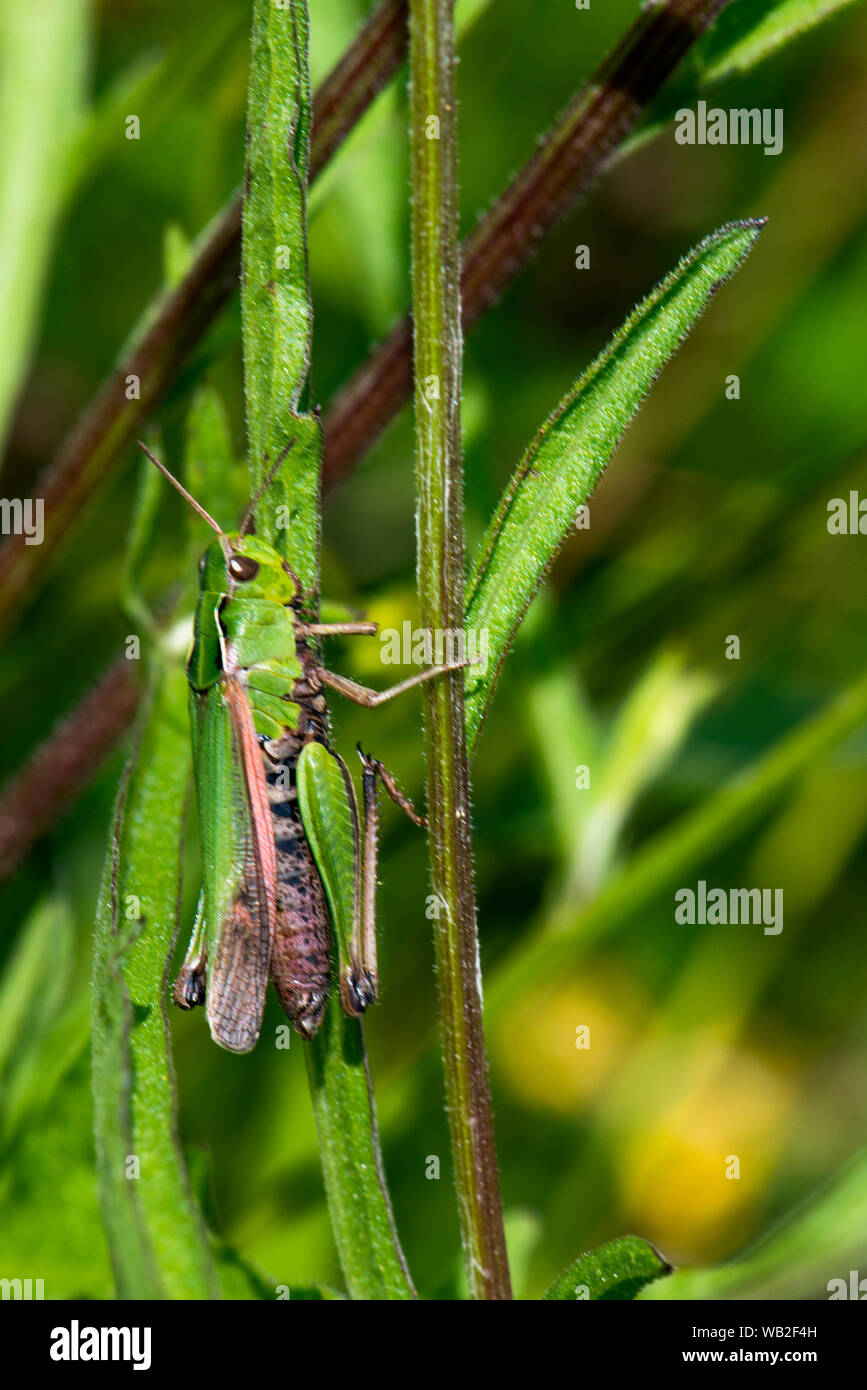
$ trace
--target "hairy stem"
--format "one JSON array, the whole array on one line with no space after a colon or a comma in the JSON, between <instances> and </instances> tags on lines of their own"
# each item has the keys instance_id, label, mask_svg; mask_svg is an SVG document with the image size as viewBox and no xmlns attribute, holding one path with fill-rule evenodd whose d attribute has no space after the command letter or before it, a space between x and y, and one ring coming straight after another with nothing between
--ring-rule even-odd
<instances>
[{"instance_id":1,"label":"hairy stem","mask_svg":"<svg viewBox=\"0 0 867 1390\"><path fill-rule=\"evenodd\" d=\"M430 632L461 628L464 611L464 562L460 407L462 346L457 229L456 128L453 7L451 0L411 0L410 54L412 166L412 236L418 559L418 581L422 623ZM446 1091L460 1223L470 1291L478 1299L511 1298L483 1034L470 827L470 800L462 671L425 686L425 733L432 886L438 907L434 930L437 982Z\"/></svg>"}]
</instances>

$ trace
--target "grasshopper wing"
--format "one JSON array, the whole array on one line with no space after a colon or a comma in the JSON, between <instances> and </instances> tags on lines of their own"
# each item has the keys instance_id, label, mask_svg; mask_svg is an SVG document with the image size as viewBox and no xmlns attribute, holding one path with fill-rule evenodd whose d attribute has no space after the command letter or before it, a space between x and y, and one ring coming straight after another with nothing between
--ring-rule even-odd
<instances>
[{"instance_id":1,"label":"grasshopper wing","mask_svg":"<svg viewBox=\"0 0 867 1390\"><path fill-rule=\"evenodd\" d=\"M359 879L360 865L358 808L351 777L342 759L319 742L310 742L302 748L297 767L297 786L302 821L327 897L338 943L341 1002L346 1012L355 1015L362 1012L367 1003L356 998L361 969L359 958Z\"/></svg>"},{"instance_id":2,"label":"grasshopper wing","mask_svg":"<svg viewBox=\"0 0 867 1390\"><path fill-rule=\"evenodd\" d=\"M205 692L191 694L191 717L202 846L204 911L207 928L208 976L206 1010L213 1040L230 1051L244 1053L254 1046L260 1031L270 966L272 936L276 914L275 851L262 757L246 697L240 685L230 678L214 684Z\"/></svg>"}]
</instances>

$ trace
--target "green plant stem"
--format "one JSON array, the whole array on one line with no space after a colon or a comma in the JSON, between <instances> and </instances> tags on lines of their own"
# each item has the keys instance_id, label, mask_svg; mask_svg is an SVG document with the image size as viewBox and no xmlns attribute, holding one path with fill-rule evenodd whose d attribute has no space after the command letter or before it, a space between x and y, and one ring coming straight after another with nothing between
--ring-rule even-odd
<instances>
[{"instance_id":1,"label":"green plant stem","mask_svg":"<svg viewBox=\"0 0 867 1390\"><path fill-rule=\"evenodd\" d=\"M418 581L422 624L430 631L460 629L464 610L464 564L460 406L462 341L457 230L456 125L453 6L449 0L411 0L410 56L412 164L412 234L418 557ZM462 672L428 684L425 695L425 730L432 886L438 906L434 930L437 982L447 1101L461 1230L470 1292L479 1299L511 1298L483 1034L470 827L470 800Z\"/></svg>"}]
</instances>

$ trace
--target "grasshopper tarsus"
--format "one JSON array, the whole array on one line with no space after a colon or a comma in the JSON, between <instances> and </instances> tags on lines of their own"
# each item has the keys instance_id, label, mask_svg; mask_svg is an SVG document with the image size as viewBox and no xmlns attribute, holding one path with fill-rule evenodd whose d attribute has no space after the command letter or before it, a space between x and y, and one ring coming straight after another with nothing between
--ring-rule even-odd
<instances>
[{"instance_id":1,"label":"grasshopper tarsus","mask_svg":"<svg viewBox=\"0 0 867 1390\"><path fill-rule=\"evenodd\" d=\"M346 971L340 980L340 995L341 1005L345 1013L351 1017L361 1017L371 1005L377 1002L378 994L378 984L375 976L371 970L354 968Z\"/></svg>"},{"instance_id":2,"label":"grasshopper tarsus","mask_svg":"<svg viewBox=\"0 0 867 1390\"><path fill-rule=\"evenodd\" d=\"M394 776L381 761L366 753L359 742L356 746L357 752L363 768L363 781L366 807L370 797L374 795L377 781L381 782L393 802L400 807L412 822L420 828L427 828L428 824L427 818L423 813L417 812L410 798L403 792Z\"/></svg>"},{"instance_id":3,"label":"grasshopper tarsus","mask_svg":"<svg viewBox=\"0 0 867 1390\"><path fill-rule=\"evenodd\" d=\"M206 985L204 967L200 969L192 969L185 964L179 972L173 991L173 1002L181 1009L190 1010L204 1005L206 997Z\"/></svg>"}]
</instances>

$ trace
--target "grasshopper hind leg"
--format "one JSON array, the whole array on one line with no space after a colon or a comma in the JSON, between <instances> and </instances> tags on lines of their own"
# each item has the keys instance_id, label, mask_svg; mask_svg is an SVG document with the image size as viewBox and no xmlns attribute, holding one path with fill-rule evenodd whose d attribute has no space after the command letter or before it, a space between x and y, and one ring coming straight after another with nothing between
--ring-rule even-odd
<instances>
[{"instance_id":1,"label":"grasshopper hind leg","mask_svg":"<svg viewBox=\"0 0 867 1390\"><path fill-rule=\"evenodd\" d=\"M352 945L352 963L340 982L341 1005L348 1015L359 1017L378 999L378 979L376 901L379 842L379 813L377 793L380 784L385 788L389 796L418 827L425 827L427 822L425 817L416 812L410 800L401 790L393 776L380 761L366 754L359 744L357 750L362 766L363 814L363 843L361 885L361 908Z\"/></svg>"}]
</instances>

